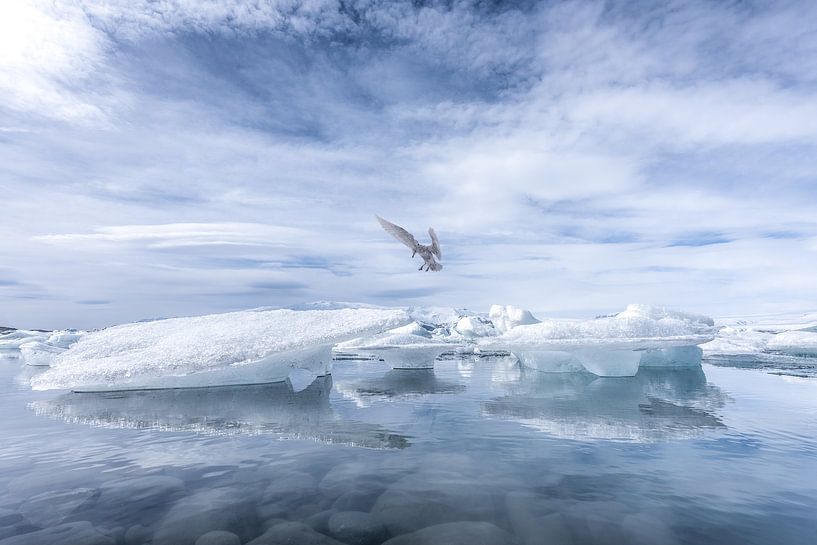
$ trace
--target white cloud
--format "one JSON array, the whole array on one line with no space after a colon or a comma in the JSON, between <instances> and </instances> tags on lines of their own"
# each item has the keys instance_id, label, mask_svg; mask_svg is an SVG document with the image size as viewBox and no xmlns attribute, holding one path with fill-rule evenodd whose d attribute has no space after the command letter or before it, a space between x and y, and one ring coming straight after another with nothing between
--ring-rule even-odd
<instances>
[{"instance_id":1,"label":"white cloud","mask_svg":"<svg viewBox=\"0 0 817 545\"><path fill-rule=\"evenodd\" d=\"M0 183L4 199L0 252L7 259L0 322L34 326L98 325L133 319L321 299L452 304L482 309L492 302L514 303L550 313L587 314L613 311L632 301L661 303L717 314L789 308L817 297L815 166L813 75L802 70L815 43L793 5L745 10L738 6L689 3L631 11L616 3L545 3L527 10L461 2L417 8L408 3L334 2L100 2L17 3L0 38L9 55L1 61ZM417 274L404 248L389 238L372 219L375 212L422 235L430 224L439 231L447 260L443 274ZM105 305L80 305L89 300L111 301Z\"/></svg>"},{"instance_id":2,"label":"white cloud","mask_svg":"<svg viewBox=\"0 0 817 545\"><path fill-rule=\"evenodd\" d=\"M5 108L67 121L98 123L104 121L105 113L100 103L76 91L76 87L94 76L94 71L102 67L107 46L105 37L91 26L83 10L73 3L58 3L41 0L21 0L0 3L0 94Z\"/></svg>"},{"instance_id":3,"label":"white cloud","mask_svg":"<svg viewBox=\"0 0 817 545\"><path fill-rule=\"evenodd\" d=\"M96 228L94 233L55 234L35 236L34 240L72 246L89 242L123 243L140 244L148 248L161 249L194 246L224 245L261 246L279 246L304 235L303 231L295 228L249 223L179 223L158 225L127 225Z\"/></svg>"}]
</instances>

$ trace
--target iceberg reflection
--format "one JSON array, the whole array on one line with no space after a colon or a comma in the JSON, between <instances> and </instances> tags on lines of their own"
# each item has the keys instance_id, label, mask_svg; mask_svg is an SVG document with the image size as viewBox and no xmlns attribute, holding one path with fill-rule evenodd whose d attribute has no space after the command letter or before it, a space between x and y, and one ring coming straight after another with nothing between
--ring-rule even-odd
<instances>
[{"instance_id":1,"label":"iceberg reflection","mask_svg":"<svg viewBox=\"0 0 817 545\"><path fill-rule=\"evenodd\" d=\"M634 377L620 378L600 378L588 373L544 374L523 369L519 382L508 384L509 394L484 403L483 410L486 415L516 421L526 426L555 436L583 440L598 439L643 442L650 442L699 437L707 430L722 430L726 428L717 412L726 403L727 395L717 387L707 383L705 374L701 368L667 370L642 368Z\"/></svg>"},{"instance_id":2,"label":"iceberg reflection","mask_svg":"<svg viewBox=\"0 0 817 545\"><path fill-rule=\"evenodd\" d=\"M289 439L303 439L373 448L395 449L404 448L409 444L406 437L392 433L382 427L339 418L330 406L331 376L318 378L304 390L295 393L287 383L199 388L136 390L86 393L69 393L51 400L34 402L29 405L38 414L60 419L70 423L78 423L99 427L141 429L169 431L188 431L211 435L275 435Z\"/></svg>"},{"instance_id":3,"label":"iceberg reflection","mask_svg":"<svg viewBox=\"0 0 817 545\"><path fill-rule=\"evenodd\" d=\"M410 397L418 395L456 393L464 391L465 385L454 382L442 380L437 377L433 369L397 369L388 371L381 377L358 380L338 382L335 387L343 396L354 401L359 406L367 406L369 401L376 399L386 399Z\"/></svg>"}]
</instances>

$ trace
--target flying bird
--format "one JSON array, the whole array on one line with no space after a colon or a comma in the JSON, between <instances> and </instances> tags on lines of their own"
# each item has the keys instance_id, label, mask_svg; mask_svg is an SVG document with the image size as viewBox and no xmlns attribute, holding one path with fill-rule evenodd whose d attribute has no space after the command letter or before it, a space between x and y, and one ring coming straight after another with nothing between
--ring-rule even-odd
<instances>
[{"instance_id":1,"label":"flying bird","mask_svg":"<svg viewBox=\"0 0 817 545\"><path fill-rule=\"evenodd\" d=\"M418 270L423 270L424 266L426 271L440 271L444 267L434 258L442 259L442 256L438 239L433 228L429 228L428 232L431 238L432 243L429 245L420 244L410 233L403 228L387 221L380 217L376 216L381 226L389 233L412 250L412 259L417 253L423 258L424 262Z\"/></svg>"}]
</instances>

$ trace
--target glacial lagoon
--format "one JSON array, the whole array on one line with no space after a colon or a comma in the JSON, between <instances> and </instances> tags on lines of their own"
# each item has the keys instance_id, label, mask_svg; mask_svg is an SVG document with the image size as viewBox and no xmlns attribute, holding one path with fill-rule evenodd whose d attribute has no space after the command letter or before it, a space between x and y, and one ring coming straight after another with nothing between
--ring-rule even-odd
<instances>
[{"instance_id":1,"label":"glacial lagoon","mask_svg":"<svg viewBox=\"0 0 817 545\"><path fill-rule=\"evenodd\" d=\"M634 377L603 378L586 373L544 373L521 367L512 357L443 357L430 369L395 370L383 361L338 358L331 372L297 393L286 383L220 387L90 393L30 390L28 380L41 371L11 359L0 360L0 406L3 415L0 453L0 544L64 544L193 545L205 533L212 543L231 543L229 532L250 545L286 543L495 544L813 544L817 535L817 379L769 372L763 365L717 363L684 369L640 369Z\"/></svg>"}]
</instances>

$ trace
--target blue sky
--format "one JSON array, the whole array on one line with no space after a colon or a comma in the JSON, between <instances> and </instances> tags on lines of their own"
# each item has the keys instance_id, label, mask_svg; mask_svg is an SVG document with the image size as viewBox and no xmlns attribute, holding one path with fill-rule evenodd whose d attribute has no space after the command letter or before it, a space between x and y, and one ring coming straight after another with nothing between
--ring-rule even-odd
<instances>
[{"instance_id":1,"label":"blue sky","mask_svg":"<svg viewBox=\"0 0 817 545\"><path fill-rule=\"evenodd\" d=\"M639 301L717 315L802 310L817 306L817 4L810 2L452 2L294 1L84 0L52 2L22 0L0 4L0 324L22 327L94 327L135 320L329 299L392 305L448 305L484 310L492 303L514 304L553 316L593 316ZM440 234L446 265L440 274L420 274L408 251L379 228L376 213L423 237L430 225Z\"/></svg>"}]
</instances>

